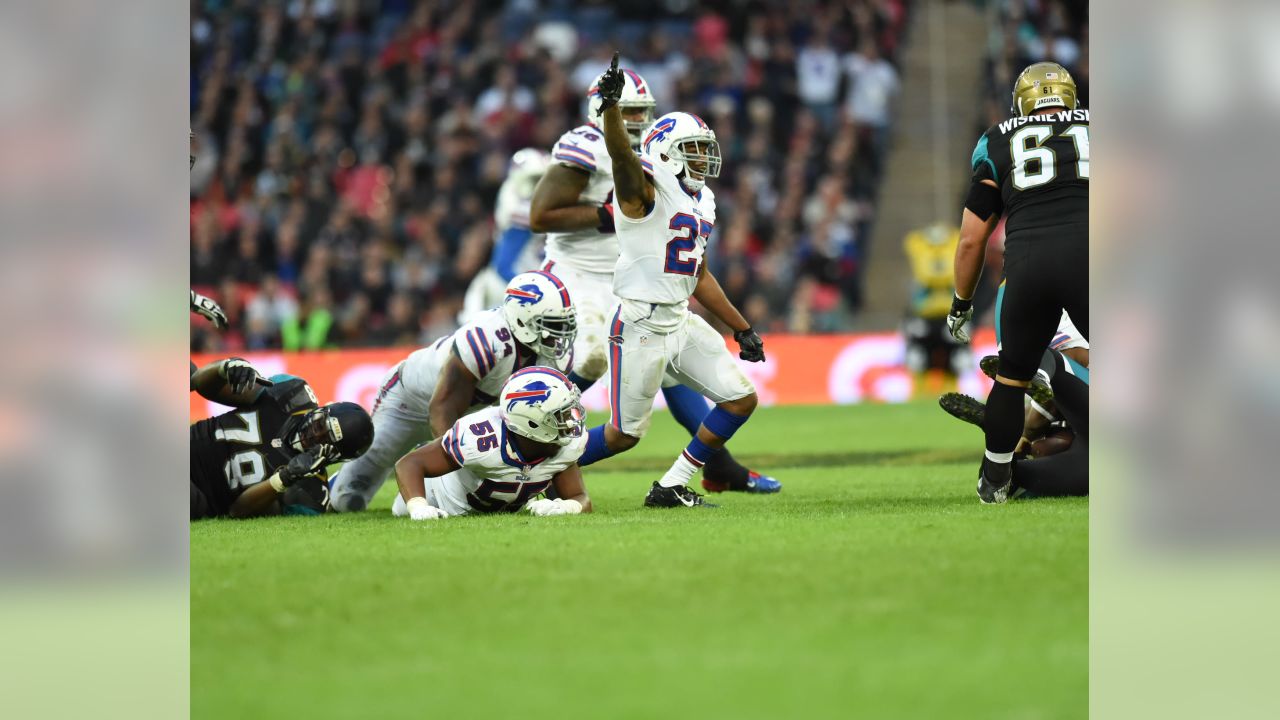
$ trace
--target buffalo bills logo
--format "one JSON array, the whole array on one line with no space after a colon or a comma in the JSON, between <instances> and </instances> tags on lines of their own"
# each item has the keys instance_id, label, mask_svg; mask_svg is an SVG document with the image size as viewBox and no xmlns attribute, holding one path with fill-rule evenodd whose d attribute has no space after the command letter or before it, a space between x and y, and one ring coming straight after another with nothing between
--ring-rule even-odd
<instances>
[{"instance_id":1,"label":"buffalo bills logo","mask_svg":"<svg viewBox=\"0 0 1280 720\"><path fill-rule=\"evenodd\" d=\"M529 284L514 288L507 288L506 293L508 299L513 299L518 303L522 305L530 305L535 304L542 300L543 296L542 290L537 286L533 284Z\"/></svg>"},{"instance_id":2,"label":"buffalo bills logo","mask_svg":"<svg viewBox=\"0 0 1280 720\"><path fill-rule=\"evenodd\" d=\"M655 141L659 142L663 140L674 130L676 123L676 118L666 118L655 124L645 139L643 144L646 152L649 151L651 143Z\"/></svg>"},{"instance_id":3,"label":"buffalo bills logo","mask_svg":"<svg viewBox=\"0 0 1280 720\"><path fill-rule=\"evenodd\" d=\"M531 381L521 390L510 392L505 397L507 410L511 411L518 403L526 403L533 405L547 401L550 397L552 387L540 380Z\"/></svg>"}]
</instances>

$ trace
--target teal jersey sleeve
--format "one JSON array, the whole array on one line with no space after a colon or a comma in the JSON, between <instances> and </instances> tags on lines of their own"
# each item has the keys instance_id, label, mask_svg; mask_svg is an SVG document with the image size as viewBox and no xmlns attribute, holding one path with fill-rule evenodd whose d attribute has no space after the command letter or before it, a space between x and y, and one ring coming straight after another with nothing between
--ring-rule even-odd
<instances>
[{"instance_id":1,"label":"teal jersey sleeve","mask_svg":"<svg viewBox=\"0 0 1280 720\"><path fill-rule=\"evenodd\" d=\"M975 174L980 172L984 166L989 169L991 174L990 178L998 183L999 185L1000 181L995 162L991 158L988 151L988 136L984 133L978 142L973 151L971 158L971 168Z\"/></svg>"}]
</instances>

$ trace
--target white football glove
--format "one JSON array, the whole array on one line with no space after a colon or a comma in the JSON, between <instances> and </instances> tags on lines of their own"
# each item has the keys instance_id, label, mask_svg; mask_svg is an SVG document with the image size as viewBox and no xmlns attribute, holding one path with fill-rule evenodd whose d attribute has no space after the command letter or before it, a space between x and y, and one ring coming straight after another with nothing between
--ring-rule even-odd
<instances>
[{"instance_id":1,"label":"white football glove","mask_svg":"<svg viewBox=\"0 0 1280 720\"><path fill-rule=\"evenodd\" d=\"M582 505L578 501L570 499L551 499L541 498L527 503L526 507L533 516L552 516L578 514L582 512Z\"/></svg>"},{"instance_id":2,"label":"white football glove","mask_svg":"<svg viewBox=\"0 0 1280 720\"><path fill-rule=\"evenodd\" d=\"M448 517L448 513L441 509L433 506L429 504L425 497L416 497L410 499L406 505L410 519L415 521L432 520Z\"/></svg>"},{"instance_id":3,"label":"white football glove","mask_svg":"<svg viewBox=\"0 0 1280 720\"><path fill-rule=\"evenodd\" d=\"M210 320L217 329L225 329L228 325L228 318L220 306L214 300L190 290L190 309Z\"/></svg>"},{"instance_id":4,"label":"white football glove","mask_svg":"<svg viewBox=\"0 0 1280 720\"><path fill-rule=\"evenodd\" d=\"M957 296L953 296L953 302L949 313L946 319L948 329L952 337L959 342L968 343L971 338L966 326L971 322L974 312L971 300L962 300Z\"/></svg>"}]
</instances>

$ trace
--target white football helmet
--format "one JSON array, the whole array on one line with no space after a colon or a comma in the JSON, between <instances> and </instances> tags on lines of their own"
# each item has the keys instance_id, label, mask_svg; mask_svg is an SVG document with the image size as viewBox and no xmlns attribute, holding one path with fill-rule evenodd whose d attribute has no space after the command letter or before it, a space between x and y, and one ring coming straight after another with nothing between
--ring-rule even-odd
<instances>
[{"instance_id":1,"label":"white football helmet","mask_svg":"<svg viewBox=\"0 0 1280 720\"><path fill-rule=\"evenodd\" d=\"M689 113L673 112L660 117L648 130L642 143L642 152L653 163L664 167L679 177L687 190L696 193L705 185L706 178L715 178L719 176L721 168L720 148L714 132L699 116Z\"/></svg>"},{"instance_id":2,"label":"white football helmet","mask_svg":"<svg viewBox=\"0 0 1280 720\"><path fill-rule=\"evenodd\" d=\"M586 414L577 387L555 368L534 366L515 372L502 387L499 400L500 415L504 424L509 431L535 441L564 445L581 436L584 430Z\"/></svg>"},{"instance_id":3,"label":"white football helmet","mask_svg":"<svg viewBox=\"0 0 1280 720\"><path fill-rule=\"evenodd\" d=\"M576 336L576 312L571 303L569 292L562 282L548 271L528 271L517 275L508 283L502 307L508 326L517 340L539 354L560 360L570 355Z\"/></svg>"},{"instance_id":4,"label":"white football helmet","mask_svg":"<svg viewBox=\"0 0 1280 720\"><path fill-rule=\"evenodd\" d=\"M534 188L548 168L552 161L550 154L542 150L534 148L525 148L518 151L512 156L508 172L508 180L514 183L518 192L521 197L528 197L532 196Z\"/></svg>"},{"instance_id":5,"label":"white football helmet","mask_svg":"<svg viewBox=\"0 0 1280 720\"><path fill-rule=\"evenodd\" d=\"M621 68L624 78L622 94L617 104L624 115L624 123L634 147L639 145L646 129L652 124L656 102L643 78L633 70ZM599 85L602 74L593 81L587 93L589 103L588 112L588 121L599 124L602 101ZM642 119L635 121L626 119L625 114L630 110L641 110L645 113Z\"/></svg>"}]
</instances>

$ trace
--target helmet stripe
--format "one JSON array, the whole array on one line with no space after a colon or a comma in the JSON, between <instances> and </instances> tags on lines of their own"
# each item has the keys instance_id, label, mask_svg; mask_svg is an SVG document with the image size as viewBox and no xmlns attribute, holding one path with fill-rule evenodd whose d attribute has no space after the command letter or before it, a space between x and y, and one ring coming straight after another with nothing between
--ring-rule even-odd
<instances>
[{"instance_id":1,"label":"helmet stripe","mask_svg":"<svg viewBox=\"0 0 1280 720\"><path fill-rule=\"evenodd\" d=\"M547 272L540 270L535 270L530 272L547 277L559 291L563 303L566 309L571 307L571 300L567 289L557 277Z\"/></svg>"},{"instance_id":2,"label":"helmet stripe","mask_svg":"<svg viewBox=\"0 0 1280 720\"><path fill-rule=\"evenodd\" d=\"M508 381L526 374L539 372L551 375L567 383L572 384L570 380L563 374L554 368L547 366L532 366L520 370L512 374Z\"/></svg>"}]
</instances>

